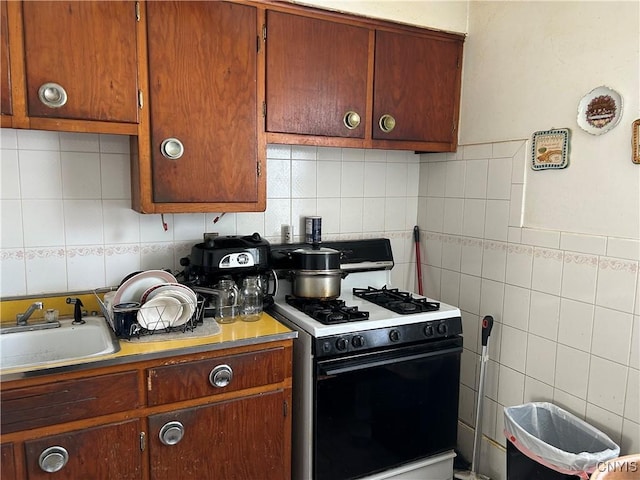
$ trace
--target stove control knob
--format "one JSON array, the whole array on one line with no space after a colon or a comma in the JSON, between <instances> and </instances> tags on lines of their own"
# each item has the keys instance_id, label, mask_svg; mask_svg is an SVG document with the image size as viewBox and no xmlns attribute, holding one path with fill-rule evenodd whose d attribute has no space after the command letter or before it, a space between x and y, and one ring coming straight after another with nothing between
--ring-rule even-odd
<instances>
[{"instance_id":1,"label":"stove control knob","mask_svg":"<svg viewBox=\"0 0 640 480\"><path fill-rule=\"evenodd\" d=\"M424 329L424 333L426 337L430 337L433 336L434 333L433 328L431 325L427 325Z\"/></svg>"},{"instance_id":2,"label":"stove control knob","mask_svg":"<svg viewBox=\"0 0 640 480\"><path fill-rule=\"evenodd\" d=\"M330 353L332 349L331 343L328 341L326 341L322 343L321 348L322 352L325 353Z\"/></svg>"},{"instance_id":3,"label":"stove control knob","mask_svg":"<svg viewBox=\"0 0 640 480\"><path fill-rule=\"evenodd\" d=\"M362 335L357 335L352 338L352 343L353 347L358 348L362 347L364 344L365 343L364 338Z\"/></svg>"},{"instance_id":4,"label":"stove control knob","mask_svg":"<svg viewBox=\"0 0 640 480\"><path fill-rule=\"evenodd\" d=\"M337 350L341 351L345 351L347 349L348 345L348 339L344 338L340 338L336 341L335 345Z\"/></svg>"},{"instance_id":5,"label":"stove control knob","mask_svg":"<svg viewBox=\"0 0 640 480\"><path fill-rule=\"evenodd\" d=\"M439 325L438 323L437 330L438 334L443 335L445 335L447 332L447 327L446 323L440 323Z\"/></svg>"},{"instance_id":6,"label":"stove control knob","mask_svg":"<svg viewBox=\"0 0 640 480\"><path fill-rule=\"evenodd\" d=\"M391 342L398 342L400 339L400 334L399 330L393 329L389 332L389 338Z\"/></svg>"}]
</instances>

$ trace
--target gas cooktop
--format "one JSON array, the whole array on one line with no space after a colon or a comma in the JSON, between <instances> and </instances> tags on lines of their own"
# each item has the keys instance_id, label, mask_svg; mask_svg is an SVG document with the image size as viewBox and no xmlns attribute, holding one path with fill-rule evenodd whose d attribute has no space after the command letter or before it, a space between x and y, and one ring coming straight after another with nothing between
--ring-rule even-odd
<instances>
[{"instance_id":1,"label":"gas cooktop","mask_svg":"<svg viewBox=\"0 0 640 480\"><path fill-rule=\"evenodd\" d=\"M396 288L388 289L387 287L377 288L370 287L364 288L353 288L353 295L371 302L375 304L399 314L410 314L427 312L439 310L440 306L439 302L435 302L425 298L420 298L414 297L411 293L400 290Z\"/></svg>"},{"instance_id":2,"label":"gas cooktop","mask_svg":"<svg viewBox=\"0 0 640 480\"><path fill-rule=\"evenodd\" d=\"M287 294L285 298L287 303L321 323L326 325L365 320L369 318L369 312L359 310L358 306L347 306L345 301L338 299L326 300L299 298Z\"/></svg>"}]
</instances>

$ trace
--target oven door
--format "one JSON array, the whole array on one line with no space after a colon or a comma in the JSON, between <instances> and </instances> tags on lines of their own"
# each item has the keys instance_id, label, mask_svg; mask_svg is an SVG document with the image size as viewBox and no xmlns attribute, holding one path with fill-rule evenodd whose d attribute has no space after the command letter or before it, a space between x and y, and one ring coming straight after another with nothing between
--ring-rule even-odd
<instances>
[{"instance_id":1,"label":"oven door","mask_svg":"<svg viewBox=\"0 0 640 480\"><path fill-rule=\"evenodd\" d=\"M338 480L358 478L388 469L441 452L454 449L456 445L460 364L462 345L461 336L412 346L316 362L314 456L315 480Z\"/></svg>"}]
</instances>

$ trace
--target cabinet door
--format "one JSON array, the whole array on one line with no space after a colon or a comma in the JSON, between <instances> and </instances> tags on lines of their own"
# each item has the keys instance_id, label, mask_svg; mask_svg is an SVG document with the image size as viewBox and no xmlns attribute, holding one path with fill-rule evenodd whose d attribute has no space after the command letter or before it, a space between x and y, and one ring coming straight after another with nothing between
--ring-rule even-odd
<instances>
[{"instance_id":1,"label":"cabinet door","mask_svg":"<svg viewBox=\"0 0 640 480\"><path fill-rule=\"evenodd\" d=\"M251 6L220 2L163 1L147 3L147 14L150 96L153 201L157 203L169 202L225 203L258 201L257 114L257 9Z\"/></svg>"},{"instance_id":2,"label":"cabinet door","mask_svg":"<svg viewBox=\"0 0 640 480\"><path fill-rule=\"evenodd\" d=\"M26 1L23 5L25 54L28 114L34 117L50 117L72 119L136 123L138 110L136 52L136 18L135 1Z\"/></svg>"},{"instance_id":3,"label":"cabinet door","mask_svg":"<svg viewBox=\"0 0 640 480\"><path fill-rule=\"evenodd\" d=\"M25 442L25 453L29 480L82 479L105 479L132 480L141 478L140 423L138 419L56 435ZM56 470L52 472L44 470L48 468ZM63 460L65 453L67 457L66 464Z\"/></svg>"},{"instance_id":4,"label":"cabinet door","mask_svg":"<svg viewBox=\"0 0 640 480\"><path fill-rule=\"evenodd\" d=\"M2 115L12 115L11 90L11 82L9 63L8 25L7 16L7 4L6 0L0 1L0 40L1 44L0 61L0 106Z\"/></svg>"},{"instance_id":5,"label":"cabinet door","mask_svg":"<svg viewBox=\"0 0 640 480\"><path fill-rule=\"evenodd\" d=\"M14 457L14 448L12 443L8 443L0 445L0 477L4 480L12 480L17 478Z\"/></svg>"},{"instance_id":6,"label":"cabinet door","mask_svg":"<svg viewBox=\"0 0 640 480\"><path fill-rule=\"evenodd\" d=\"M385 31L376 31L376 38L374 80L373 139L453 143L457 137L457 127L460 89L460 66L462 50L462 41L456 40ZM385 115L389 115L395 119L395 127L389 132L382 131L379 120Z\"/></svg>"},{"instance_id":7,"label":"cabinet door","mask_svg":"<svg viewBox=\"0 0 640 480\"><path fill-rule=\"evenodd\" d=\"M155 480L175 479L188 480L247 479L280 480L288 478L290 457L286 433L285 408L286 391L280 391L156 415L149 417L150 479ZM159 439L165 437L166 445Z\"/></svg>"},{"instance_id":8,"label":"cabinet door","mask_svg":"<svg viewBox=\"0 0 640 480\"><path fill-rule=\"evenodd\" d=\"M331 21L272 11L267 11L266 131L273 132L336 137L365 138L369 29ZM352 117L345 125L345 117L349 112L354 112L362 119L358 126Z\"/></svg>"}]
</instances>

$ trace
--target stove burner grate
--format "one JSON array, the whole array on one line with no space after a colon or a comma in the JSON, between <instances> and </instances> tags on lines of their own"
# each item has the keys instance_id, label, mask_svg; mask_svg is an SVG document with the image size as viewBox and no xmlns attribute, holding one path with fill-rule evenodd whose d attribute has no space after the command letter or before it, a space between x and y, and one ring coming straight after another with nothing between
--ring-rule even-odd
<instances>
[{"instance_id":1,"label":"stove burner grate","mask_svg":"<svg viewBox=\"0 0 640 480\"><path fill-rule=\"evenodd\" d=\"M359 310L357 306L347 306L343 300L336 299L332 300L326 300L299 298L289 295L285 297L287 303L302 312L322 323L327 325L365 320L369 319L369 312Z\"/></svg>"},{"instance_id":2,"label":"stove burner grate","mask_svg":"<svg viewBox=\"0 0 640 480\"><path fill-rule=\"evenodd\" d=\"M398 290L397 288L389 289L385 287L378 289L371 287L365 288L353 288L353 294L358 297L390 310L399 314L408 314L428 312L439 310L440 306L439 302L430 301L426 298L416 298L411 293Z\"/></svg>"}]
</instances>

